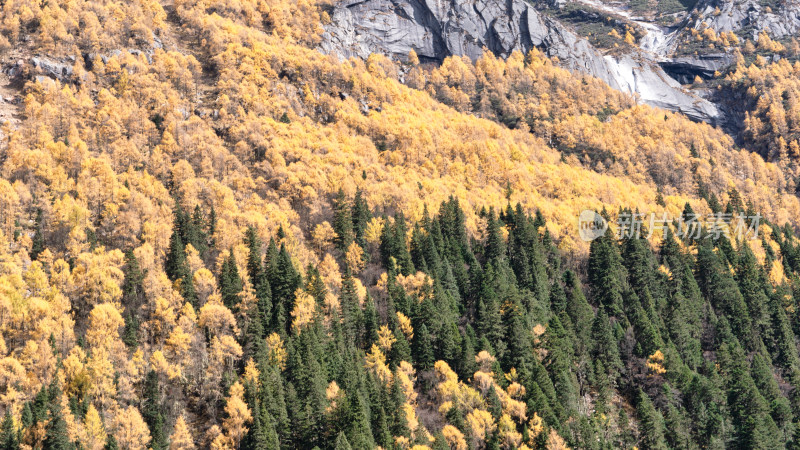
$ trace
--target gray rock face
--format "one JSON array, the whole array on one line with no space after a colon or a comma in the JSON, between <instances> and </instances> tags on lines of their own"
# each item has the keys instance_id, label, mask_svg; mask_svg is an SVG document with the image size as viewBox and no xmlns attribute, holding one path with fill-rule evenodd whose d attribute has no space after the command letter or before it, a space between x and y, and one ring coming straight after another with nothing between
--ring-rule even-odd
<instances>
[{"instance_id":1,"label":"gray rock face","mask_svg":"<svg viewBox=\"0 0 800 450\"><path fill-rule=\"evenodd\" d=\"M670 110L683 112L694 119L716 124L725 120L720 111L711 103L686 91L654 61L629 55L621 57L605 56L588 42L555 20L540 13L523 0L346 0L337 4L333 12L331 25L327 27L320 50L343 58L354 57L366 58L372 53L380 53L404 61L412 48L423 61L440 61L451 55L465 55L473 59L479 58L485 48L503 58L515 51L527 52L536 46L551 57L557 57L564 67L592 75L604 80L613 88L636 95L644 102Z\"/></svg>"},{"instance_id":2,"label":"gray rock face","mask_svg":"<svg viewBox=\"0 0 800 450\"><path fill-rule=\"evenodd\" d=\"M715 72L722 70L734 63L735 59L732 55L721 53L715 54L708 54L696 56L689 56L670 59L660 62L661 67L673 78L684 84L691 83L696 76L705 79L710 79L714 77Z\"/></svg>"},{"instance_id":3,"label":"gray rock face","mask_svg":"<svg viewBox=\"0 0 800 450\"><path fill-rule=\"evenodd\" d=\"M612 80L615 84L608 82L610 86L622 91L637 95L640 100L650 105L664 109L682 113L694 120L707 122L713 125L724 125L725 117L722 111L714 104L682 88L679 82L665 73L659 66L647 61L638 60L630 54L618 57L606 56L606 60L609 61L608 67L613 71L611 75Z\"/></svg>"},{"instance_id":4,"label":"gray rock face","mask_svg":"<svg viewBox=\"0 0 800 450\"><path fill-rule=\"evenodd\" d=\"M55 79L62 80L68 78L72 75L73 71L72 63L74 63L74 58L72 62L66 61L55 61L49 58L35 57L30 60L33 67L39 72Z\"/></svg>"},{"instance_id":5,"label":"gray rock face","mask_svg":"<svg viewBox=\"0 0 800 450\"><path fill-rule=\"evenodd\" d=\"M737 32L743 29L748 29L754 40L762 30L766 30L771 38L778 39L795 35L800 31L800 5L793 1L780 2L779 8L768 12L766 7L762 6L758 0L701 0L695 8L701 19L696 21L697 26L704 21L718 32L727 31ZM719 8L719 13L715 13L716 8Z\"/></svg>"}]
</instances>

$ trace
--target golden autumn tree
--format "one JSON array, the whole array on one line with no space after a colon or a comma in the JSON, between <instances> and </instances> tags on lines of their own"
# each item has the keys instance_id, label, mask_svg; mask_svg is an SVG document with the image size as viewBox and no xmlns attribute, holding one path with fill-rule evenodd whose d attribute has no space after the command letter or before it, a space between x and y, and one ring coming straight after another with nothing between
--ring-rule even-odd
<instances>
[{"instance_id":1,"label":"golden autumn tree","mask_svg":"<svg viewBox=\"0 0 800 450\"><path fill-rule=\"evenodd\" d=\"M114 435L118 444L121 449L134 450L142 450L146 449L151 440L150 432L138 409L132 406L117 411L114 417Z\"/></svg>"},{"instance_id":2,"label":"golden autumn tree","mask_svg":"<svg viewBox=\"0 0 800 450\"><path fill-rule=\"evenodd\" d=\"M170 436L170 450L192 450L196 448L188 426L183 415L180 415L176 421L174 427L173 432Z\"/></svg>"},{"instance_id":3,"label":"golden autumn tree","mask_svg":"<svg viewBox=\"0 0 800 450\"><path fill-rule=\"evenodd\" d=\"M251 413L243 399L244 389L240 383L236 382L230 388L229 395L227 399L225 408L226 418L223 423L223 427L235 446L237 446L248 430L247 425L252 419Z\"/></svg>"}]
</instances>

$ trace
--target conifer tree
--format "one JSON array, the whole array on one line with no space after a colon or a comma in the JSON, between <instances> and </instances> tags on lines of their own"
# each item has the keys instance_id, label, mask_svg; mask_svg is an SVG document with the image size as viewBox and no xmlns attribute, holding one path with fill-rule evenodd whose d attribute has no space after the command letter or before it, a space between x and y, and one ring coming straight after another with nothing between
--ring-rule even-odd
<instances>
[{"instance_id":1,"label":"conifer tree","mask_svg":"<svg viewBox=\"0 0 800 450\"><path fill-rule=\"evenodd\" d=\"M549 371L552 380L558 396L558 400L561 405L567 409L571 410L577 408L577 381L574 375L570 369L572 365L572 358L574 350L565 330L560 321L558 316L554 316L548 324L544 337L545 343L548 353L544 362Z\"/></svg>"},{"instance_id":2,"label":"conifer tree","mask_svg":"<svg viewBox=\"0 0 800 450\"><path fill-rule=\"evenodd\" d=\"M221 269L218 281L220 291L224 305L230 309L235 311L240 301L240 294L244 288L239 273L238 267L231 248L228 256L223 263Z\"/></svg>"},{"instance_id":3,"label":"conifer tree","mask_svg":"<svg viewBox=\"0 0 800 450\"><path fill-rule=\"evenodd\" d=\"M340 188L332 202L333 216L333 221L332 225L336 235L334 243L341 252L346 252L349 246L355 238L353 228L354 220L352 214L351 206L343 190Z\"/></svg>"},{"instance_id":4,"label":"conifer tree","mask_svg":"<svg viewBox=\"0 0 800 450\"><path fill-rule=\"evenodd\" d=\"M800 360L795 343L795 336L791 329L791 326L785 310L781 303L780 299L781 291L777 290L769 296L767 308L772 332L769 340L771 349L775 355L774 361L783 368L790 371L800 367Z\"/></svg>"},{"instance_id":5,"label":"conifer tree","mask_svg":"<svg viewBox=\"0 0 800 450\"><path fill-rule=\"evenodd\" d=\"M748 368L742 347L736 344L730 347L724 343L721 349L720 362L725 378L727 386L728 404L731 411L732 422L734 427L734 443L741 448L778 448L779 430L769 413L768 405L756 386Z\"/></svg>"},{"instance_id":6,"label":"conifer tree","mask_svg":"<svg viewBox=\"0 0 800 450\"><path fill-rule=\"evenodd\" d=\"M730 273L705 239L697 249L696 278L703 293L710 301L713 307L726 317L731 324L737 335L738 339L750 348L756 348L755 339L751 325L751 321L744 298Z\"/></svg>"},{"instance_id":7,"label":"conifer tree","mask_svg":"<svg viewBox=\"0 0 800 450\"><path fill-rule=\"evenodd\" d=\"M187 265L186 266L184 245L178 229L174 228L170 238L169 246L164 268L167 275L172 281L185 277L188 271Z\"/></svg>"},{"instance_id":8,"label":"conifer tree","mask_svg":"<svg viewBox=\"0 0 800 450\"><path fill-rule=\"evenodd\" d=\"M415 329L413 350L413 354L415 365L424 370L432 367L434 362L434 357L430 334L427 327L424 323Z\"/></svg>"},{"instance_id":9,"label":"conifer tree","mask_svg":"<svg viewBox=\"0 0 800 450\"><path fill-rule=\"evenodd\" d=\"M576 351L582 353L589 348L591 341L592 324L594 319L594 314L592 308L586 300L581 287L580 282L574 272L568 270L563 273L563 278L565 286L566 301L565 310L572 322L576 335Z\"/></svg>"},{"instance_id":10,"label":"conifer tree","mask_svg":"<svg viewBox=\"0 0 800 450\"><path fill-rule=\"evenodd\" d=\"M336 439L334 450L351 450L352 448L350 445L344 432L340 432Z\"/></svg>"},{"instance_id":11,"label":"conifer tree","mask_svg":"<svg viewBox=\"0 0 800 450\"><path fill-rule=\"evenodd\" d=\"M47 394L49 398L48 403L47 423L45 427L45 437L41 447L45 450L71 450L76 447L69 439L67 424L62 413L61 400L62 392L56 376L51 383Z\"/></svg>"},{"instance_id":12,"label":"conifer tree","mask_svg":"<svg viewBox=\"0 0 800 450\"><path fill-rule=\"evenodd\" d=\"M753 356L751 367L751 374L757 388L765 400L775 425L781 430L781 434L785 436L787 432L787 428L791 423L793 414L789 400L783 396L770 368L769 364L765 357L758 353Z\"/></svg>"},{"instance_id":13,"label":"conifer tree","mask_svg":"<svg viewBox=\"0 0 800 450\"><path fill-rule=\"evenodd\" d=\"M186 226L185 221L179 206L176 209L176 215L173 227L173 231L170 237L170 242L164 266L165 272L172 282L180 279L181 293L185 300L194 303L196 300L196 294L193 283L192 275L188 266L183 239L181 235Z\"/></svg>"},{"instance_id":14,"label":"conifer tree","mask_svg":"<svg viewBox=\"0 0 800 450\"><path fill-rule=\"evenodd\" d=\"M248 247L247 272L250 282L253 287L257 286L260 277L263 271L261 252L261 241L254 226L248 226L245 233L245 243Z\"/></svg>"},{"instance_id":15,"label":"conifer tree","mask_svg":"<svg viewBox=\"0 0 800 450\"><path fill-rule=\"evenodd\" d=\"M130 347L135 347L138 345L139 309L143 302L143 297L144 291L143 282L146 275L146 271L142 270L138 260L133 252L129 250L125 254L124 282L122 288L123 295L122 302L125 307L126 313L124 317L125 321L125 329L123 335L123 341Z\"/></svg>"},{"instance_id":16,"label":"conifer tree","mask_svg":"<svg viewBox=\"0 0 800 450\"><path fill-rule=\"evenodd\" d=\"M354 199L351 213L353 225L352 226L355 241L363 248L366 248L366 243L365 234L367 225L372 217L370 210L363 193L361 189L357 189Z\"/></svg>"},{"instance_id":17,"label":"conifer tree","mask_svg":"<svg viewBox=\"0 0 800 450\"><path fill-rule=\"evenodd\" d=\"M118 450L119 448L116 439L112 433L109 433L107 437L106 443L104 449L105 450Z\"/></svg>"},{"instance_id":18,"label":"conifer tree","mask_svg":"<svg viewBox=\"0 0 800 450\"><path fill-rule=\"evenodd\" d=\"M392 346L390 360L393 365L395 365L402 361L412 361L412 349L404 333L397 327L393 330L395 342Z\"/></svg>"},{"instance_id":19,"label":"conifer tree","mask_svg":"<svg viewBox=\"0 0 800 450\"><path fill-rule=\"evenodd\" d=\"M616 316L622 314L622 300L623 282L626 278L617 244L612 240L609 229L605 235L592 241L590 245L590 252L588 264L588 277L593 296L599 305L603 306L609 315Z\"/></svg>"},{"instance_id":20,"label":"conifer tree","mask_svg":"<svg viewBox=\"0 0 800 450\"><path fill-rule=\"evenodd\" d=\"M665 437L663 417L660 412L656 410L650 398L641 390L639 390L638 397L638 401L636 411L640 426L640 440L642 448L651 449L667 449Z\"/></svg>"},{"instance_id":21,"label":"conifer tree","mask_svg":"<svg viewBox=\"0 0 800 450\"><path fill-rule=\"evenodd\" d=\"M768 299L764 287L767 284L762 272L757 266L757 262L752 251L747 243L743 242L738 253L736 272L736 280L747 307L749 316L752 321L752 325L754 329L760 331L766 326L769 319L767 308L768 304Z\"/></svg>"},{"instance_id":22,"label":"conifer tree","mask_svg":"<svg viewBox=\"0 0 800 450\"><path fill-rule=\"evenodd\" d=\"M281 330L288 333L290 324L288 320L288 313L293 309L296 291L302 283L302 278L285 247L282 244L279 251L271 239L267 254L267 269L272 296L273 321L271 329Z\"/></svg>"},{"instance_id":23,"label":"conifer tree","mask_svg":"<svg viewBox=\"0 0 800 450\"><path fill-rule=\"evenodd\" d=\"M701 364L702 358L702 351L700 342L692 328L695 324L690 318L692 315L687 299L678 291L673 296L668 305L666 324L669 331L669 338L676 347L684 362L692 369L696 368Z\"/></svg>"},{"instance_id":24,"label":"conifer tree","mask_svg":"<svg viewBox=\"0 0 800 450\"><path fill-rule=\"evenodd\" d=\"M496 216L494 208L490 208L487 220L487 237L484 251L484 255L487 261L492 261L506 256L506 247L500 232L501 225Z\"/></svg>"},{"instance_id":25,"label":"conifer tree","mask_svg":"<svg viewBox=\"0 0 800 450\"><path fill-rule=\"evenodd\" d=\"M0 449L5 450L18 450L20 446L18 438L18 433L14 426L14 422L9 410L7 410L0 429Z\"/></svg>"},{"instance_id":26,"label":"conifer tree","mask_svg":"<svg viewBox=\"0 0 800 450\"><path fill-rule=\"evenodd\" d=\"M43 212L41 208L37 208L34 224L35 228L30 253L30 259L33 261L37 259L39 255L45 250L45 244L43 236Z\"/></svg>"},{"instance_id":27,"label":"conifer tree","mask_svg":"<svg viewBox=\"0 0 800 450\"><path fill-rule=\"evenodd\" d=\"M196 205L191 217L187 217L185 221L186 225L186 228L184 232L184 242L187 244L191 244L201 255L205 254L208 248L208 238L204 230L206 221L204 220L202 212L199 205Z\"/></svg>"},{"instance_id":28,"label":"conifer tree","mask_svg":"<svg viewBox=\"0 0 800 450\"><path fill-rule=\"evenodd\" d=\"M406 276L412 274L415 270L409 249L406 244L407 226L405 216L400 212L395 216L393 225L389 220L385 220L381 236L380 247L381 258L384 266L388 268L394 266L398 269L400 273Z\"/></svg>"},{"instance_id":29,"label":"conifer tree","mask_svg":"<svg viewBox=\"0 0 800 450\"><path fill-rule=\"evenodd\" d=\"M629 315L631 323L634 329L637 343L637 348L641 349L640 357L646 357L652 354L657 350L663 348L663 342L660 335L634 293L631 296L631 312Z\"/></svg>"},{"instance_id":30,"label":"conifer tree","mask_svg":"<svg viewBox=\"0 0 800 450\"><path fill-rule=\"evenodd\" d=\"M150 434L152 438L151 445L154 450L167 449L167 436L164 427L164 418L162 411L161 392L160 394L158 375L153 369L147 373L144 381L143 402L141 409L142 417L150 430Z\"/></svg>"},{"instance_id":31,"label":"conifer tree","mask_svg":"<svg viewBox=\"0 0 800 450\"><path fill-rule=\"evenodd\" d=\"M600 309L595 318L592 327L592 333L593 347L591 353L595 361L602 361L611 380L616 379L622 366L619 354L619 349L616 341L613 335L609 320L604 311Z\"/></svg>"}]
</instances>

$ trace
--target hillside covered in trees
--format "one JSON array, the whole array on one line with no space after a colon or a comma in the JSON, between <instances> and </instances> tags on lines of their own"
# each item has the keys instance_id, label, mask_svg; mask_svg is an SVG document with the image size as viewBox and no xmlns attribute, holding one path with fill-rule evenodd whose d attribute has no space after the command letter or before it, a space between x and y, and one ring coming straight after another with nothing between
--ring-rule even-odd
<instances>
[{"instance_id":1,"label":"hillside covered in trees","mask_svg":"<svg viewBox=\"0 0 800 450\"><path fill-rule=\"evenodd\" d=\"M538 50L501 59L488 52L475 61L452 55L439 64L423 64L413 52L403 63L379 55L341 60L317 50L333 4L323 0L131 0L0 0L0 261L0 447L4 449L329 449L796 448L800 443L800 255L797 150L796 70L789 62L744 61L720 83L720 90L748 98L744 149L721 130L645 105L589 76L568 72ZM614 221L634 210L679 218L696 214L761 215L757 239L740 240L705 229L684 237L677 222L647 238L617 236ZM601 212L613 226L590 244L579 238L576 218L583 209Z\"/></svg>"}]
</instances>

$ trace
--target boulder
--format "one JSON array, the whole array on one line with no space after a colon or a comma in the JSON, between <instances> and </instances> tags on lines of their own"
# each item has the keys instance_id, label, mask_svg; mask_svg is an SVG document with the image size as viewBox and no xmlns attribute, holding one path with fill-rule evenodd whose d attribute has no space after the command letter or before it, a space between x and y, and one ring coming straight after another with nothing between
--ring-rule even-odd
<instances>
[{"instance_id":1,"label":"boulder","mask_svg":"<svg viewBox=\"0 0 800 450\"><path fill-rule=\"evenodd\" d=\"M71 63L64 61L57 61L43 57L33 57L30 61L33 67L37 72L55 79L64 80L72 76L73 71L73 67Z\"/></svg>"}]
</instances>

